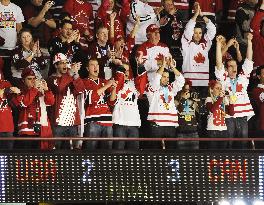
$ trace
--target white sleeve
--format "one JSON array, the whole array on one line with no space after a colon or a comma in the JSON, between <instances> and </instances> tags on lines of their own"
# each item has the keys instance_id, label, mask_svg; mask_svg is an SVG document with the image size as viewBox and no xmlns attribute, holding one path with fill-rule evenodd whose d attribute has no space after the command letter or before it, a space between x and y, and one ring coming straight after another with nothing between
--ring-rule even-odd
<instances>
[{"instance_id":1,"label":"white sleeve","mask_svg":"<svg viewBox=\"0 0 264 205\"><path fill-rule=\"evenodd\" d=\"M226 80L226 76L225 71L223 63L220 69L217 69L215 66L215 75L217 79L221 82L224 82Z\"/></svg>"},{"instance_id":2,"label":"white sleeve","mask_svg":"<svg viewBox=\"0 0 264 205\"><path fill-rule=\"evenodd\" d=\"M212 23L210 19L209 20L209 21L206 25L207 31L205 35L209 38L210 41L211 39L211 42L214 38L216 34L216 26Z\"/></svg>"},{"instance_id":3,"label":"white sleeve","mask_svg":"<svg viewBox=\"0 0 264 205\"><path fill-rule=\"evenodd\" d=\"M17 9L16 13L17 11L17 16L16 23L21 23L25 21L24 18L21 8L18 6L17 5Z\"/></svg>"},{"instance_id":4,"label":"white sleeve","mask_svg":"<svg viewBox=\"0 0 264 205\"><path fill-rule=\"evenodd\" d=\"M194 33L194 29L196 22L197 21L195 21L191 19L190 19L188 23L186 25L184 32L182 36L182 41L191 41Z\"/></svg>"},{"instance_id":5,"label":"white sleeve","mask_svg":"<svg viewBox=\"0 0 264 205\"><path fill-rule=\"evenodd\" d=\"M181 76L177 76L176 75L175 80L172 84L173 89L172 91L175 97L179 91L183 88L185 81L185 80L182 74L179 75Z\"/></svg>"},{"instance_id":6,"label":"white sleeve","mask_svg":"<svg viewBox=\"0 0 264 205\"><path fill-rule=\"evenodd\" d=\"M250 75L253 69L253 61L251 61L246 58L242 66L242 71L243 69L244 74L247 78L251 76Z\"/></svg>"}]
</instances>

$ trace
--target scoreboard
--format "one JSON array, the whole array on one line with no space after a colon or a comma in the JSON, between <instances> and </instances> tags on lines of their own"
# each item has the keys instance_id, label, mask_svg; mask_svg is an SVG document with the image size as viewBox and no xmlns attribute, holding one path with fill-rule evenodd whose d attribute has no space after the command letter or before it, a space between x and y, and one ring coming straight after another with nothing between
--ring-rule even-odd
<instances>
[{"instance_id":1,"label":"scoreboard","mask_svg":"<svg viewBox=\"0 0 264 205\"><path fill-rule=\"evenodd\" d=\"M217 151L177 152L157 150L147 151L107 151L85 152L72 151L36 152L32 153L26 152L5 152L0 154L0 202L78 202L122 201L127 202L139 201L150 202L192 202L196 201L209 202L216 202L222 200L242 199L246 201L263 200L264 196L264 154L260 151L227 151L223 152Z\"/></svg>"}]
</instances>

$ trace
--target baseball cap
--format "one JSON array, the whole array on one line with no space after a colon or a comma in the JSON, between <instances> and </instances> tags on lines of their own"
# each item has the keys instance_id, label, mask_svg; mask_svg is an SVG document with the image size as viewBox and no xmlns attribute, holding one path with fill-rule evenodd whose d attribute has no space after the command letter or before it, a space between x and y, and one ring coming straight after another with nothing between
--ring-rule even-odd
<instances>
[{"instance_id":1,"label":"baseball cap","mask_svg":"<svg viewBox=\"0 0 264 205\"><path fill-rule=\"evenodd\" d=\"M151 33L152 32L159 31L159 27L155 24L151 24L147 27L146 32L147 33Z\"/></svg>"},{"instance_id":2,"label":"baseball cap","mask_svg":"<svg viewBox=\"0 0 264 205\"><path fill-rule=\"evenodd\" d=\"M68 60L65 54L61 53L57 53L54 57L53 61L53 65L54 64L58 62L63 61L65 60L68 61Z\"/></svg>"}]
</instances>

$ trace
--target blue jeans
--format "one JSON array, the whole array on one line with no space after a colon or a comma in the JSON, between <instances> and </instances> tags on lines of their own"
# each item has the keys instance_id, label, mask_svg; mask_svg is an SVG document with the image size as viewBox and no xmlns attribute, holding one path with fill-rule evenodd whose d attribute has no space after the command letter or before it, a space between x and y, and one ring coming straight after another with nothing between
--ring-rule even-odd
<instances>
[{"instance_id":1,"label":"blue jeans","mask_svg":"<svg viewBox=\"0 0 264 205\"><path fill-rule=\"evenodd\" d=\"M78 126L56 126L54 127L53 128L53 133L55 137L77 137L78 133ZM56 141L55 145L56 149L71 149L70 141L68 140L66 141ZM78 142L74 140L73 143L73 147L75 147L74 145Z\"/></svg>"},{"instance_id":2,"label":"blue jeans","mask_svg":"<svg viewBox=\"0 0 264 205\"><path fill-rule=\"evenodd\" d=\"M226 119L227 131L229 138L237 137L238 138L248 138L248 126L247 117L239 117L235 118L228 118ZM247 141L243 141L239 142L240 141L233 141L235 142L230 141L230 145L229 143L230 148L239 149L246 149L248 144L248 142Z\"/></svg>"},{"instance_id":3,"label":"blue jeans","mask_svg":"<svg viewBox=\"0 0 264 205\"><path fill-rule=\"evenodd\" d=\"M14 142L13 140L11 141L12 140L8 141L4 141L4 140L0 142L0 148L1 150L5 149L9 150L13 149ZM0 132L0 137L6 138L11 137L13 137L13 133L11 132Z\"/></svg>"},{"instance_id":4,"label":"blue jeans","mask_svg":"<svg viewBox=\"0 0 264 205\"><path fill-rule=\"evenodd\" d=\"M155 138L172 138L176 137L176 128L172 126L159 126L154 123L151 123L151 135L148 137ZM162 142L160 141L148 141L146 145L146 148L151 149L162 149ZM165 148L168 149L175 149L177 146L177 142L173 141L166 141L165 144Z\"/></svg>"},{"instance_id":5,"label":"blue jeans","mask_svg":"<svg viewBox=\"0 0 264 205\"><path fill-rule=\"evenodd\" d=\"M229 141L210 141L209 144L209 148L212 149L227 149L229 145ZM217 130L208 130L208 137L215 138L228 138L228 134L226 130L221 131Z\"/></svg>"},{"instance_id":6,"label":"blue jeans","mask_svg":"<svg viewBox=\"0 0 264 205\"><path fill-rule=\"evenodd\" d=\"M111 126L103 126L93 122L90 123L86 124L84 130L84 136L86 137L97 138L101 137L104 138L108 138L113 137L113 130ZM112 147L113 141L100 141L100 144L99 141L85 141L83 144L83 149L92 150L99 148L104 149L112 149Z\"/></svg>"},{"instance_id":7,"label":"blue jeans","mask_svg":"<svg viewBox=\"0 0 264 205\"><path fill-rule=\"evenodd\" d=\"M126 126L115 124L113 127L113 133L114 137L119 137L134 138L138 138L139 136L139 132L138 127L134 126ZM126 145L127 150L128 149L139 149L139 141L114 141L113 149L124 149Z\"/></svg>"}]
</instances>

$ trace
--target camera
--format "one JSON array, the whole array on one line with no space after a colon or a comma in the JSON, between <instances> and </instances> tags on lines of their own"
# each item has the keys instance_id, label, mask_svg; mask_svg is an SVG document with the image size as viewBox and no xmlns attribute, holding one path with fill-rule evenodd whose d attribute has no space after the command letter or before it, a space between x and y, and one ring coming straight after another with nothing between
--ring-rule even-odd
<instances>
[{"instance_id":1,"label":"camera","mask_svg":"<svg viewBox=\"0 0 264 205\"><path fill-rule=\"evenodd\" d=\"M40 134L41 132L41 124L33 124L33 129L35 133Z\"/></svg>"},{"instance_id":2,"label":"camera","mask_svg":"<svg viewBox=\"0 0 264 205\"><path fill-rule=\"evenodd\" d=\"M195 92L191 92L190 94L190 98L193 99L199 99L199 93Z\"/></svg>"}]
</instances>

